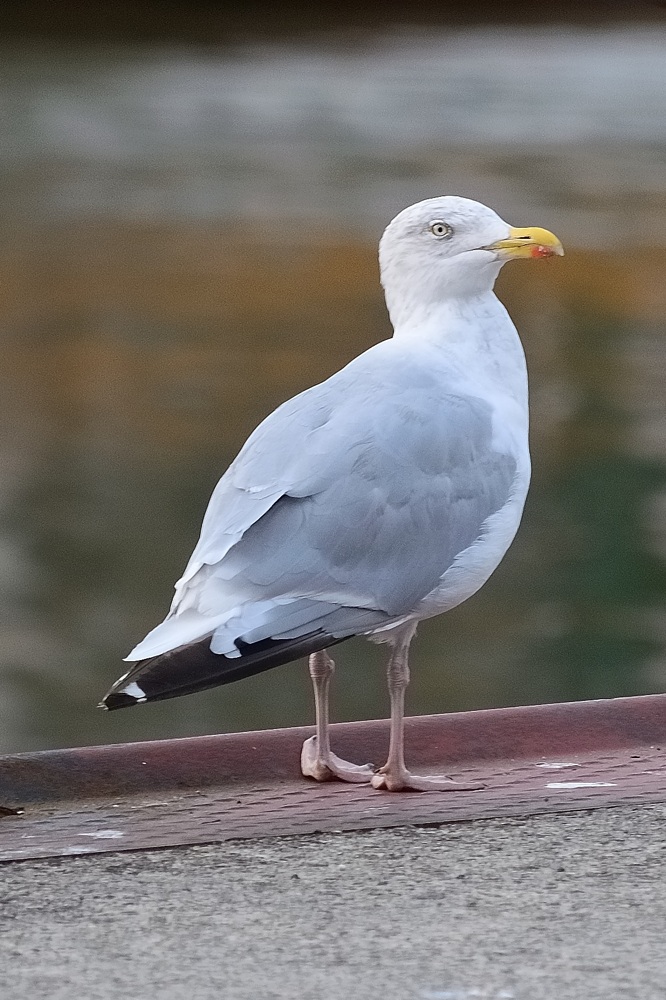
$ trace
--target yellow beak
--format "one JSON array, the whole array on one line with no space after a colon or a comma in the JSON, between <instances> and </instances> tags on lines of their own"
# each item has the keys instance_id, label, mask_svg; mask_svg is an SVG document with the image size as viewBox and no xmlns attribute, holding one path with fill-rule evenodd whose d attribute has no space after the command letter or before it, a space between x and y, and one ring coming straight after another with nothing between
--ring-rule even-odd
<instances>
[{"instance_id":1,"label":"yellow beak","mask_svg":"<svg viewBox=\"0 0 666 1000\"><path fill-rule=\"evenodd\" d=\"M503 259L524 258L544 258L556 255L562 256L564 252L562 245L554 234L544 229L536 227L511 228L509 238L501 240L483 248L497 252Z\"/></svg>"}]
</instances>

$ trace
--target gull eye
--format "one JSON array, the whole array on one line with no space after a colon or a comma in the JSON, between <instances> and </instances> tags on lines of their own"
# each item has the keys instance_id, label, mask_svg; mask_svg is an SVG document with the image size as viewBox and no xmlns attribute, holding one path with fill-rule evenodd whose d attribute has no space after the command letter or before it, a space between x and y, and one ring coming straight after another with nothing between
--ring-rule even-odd
<instances>
[{"instance_id":1,"label":"gull eye","mask_svg":"<svg viewBox=\"0 0 666 1000\"><path fill-rule=\"evenodd\" d=\"M441 239L450 237L453 233L452 228L442 220L433 220L429 226L429 230L436 238Z\"/></svg>"}]
</instances>

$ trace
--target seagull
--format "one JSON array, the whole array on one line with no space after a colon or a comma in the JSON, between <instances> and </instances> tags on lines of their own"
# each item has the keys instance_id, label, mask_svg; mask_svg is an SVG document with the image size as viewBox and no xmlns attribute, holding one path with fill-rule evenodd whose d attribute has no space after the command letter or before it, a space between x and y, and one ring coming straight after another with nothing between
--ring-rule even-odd
<instances>
[{"instance_id":1,"label":"seagull","mask_svg":"<svg viewBox=\"0 0 666 1000\"><path fill-rule=\"evenodd\" d=\"M492 288L505 261L562 255L561 241L544 228L511 228L492 209L466 198L446 196L424 200L401 211L386 228L379 245L381 279L394 334L360 355L333 376L282 404L257 427L214 489L198 542L176 589L168 616L125 658L134 664L112 687L99 706L110 710L182 695L234 681L307 655L314 690L316 733L302 746L301 771L317 781L338 779L391 791L477 788L442 775L417 776L406 768L404 753L404 701L409 679L409 648L419 622L452 609L478 591L502 560L518 529L530 479L527 372L523 349L515 326ZM391 715L388 759L380 768L343 761L332 752L329 735L328 695L334 664L326 649L355 635L389 646L387 673Z\"/></svg>"}]
</instances>

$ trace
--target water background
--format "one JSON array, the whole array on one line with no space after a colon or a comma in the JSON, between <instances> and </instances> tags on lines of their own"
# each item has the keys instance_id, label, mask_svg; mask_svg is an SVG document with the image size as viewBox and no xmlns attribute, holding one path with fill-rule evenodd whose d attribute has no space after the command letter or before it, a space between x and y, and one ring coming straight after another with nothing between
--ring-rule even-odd
<instances>
[{"instance_id":1,"label":"water background","mask_svg":"<svg viewBox=\"0 0 666 1000\"><path fill-rule=\"evenodd\" d=\"M564 260L506 266L497 287L523 335L531 375L533 483L520 536L486 589L458 610L422 626L413 650L409 711L416 713L660 691L666 689L666 96L666 33L660 23L591 25L385 26L355 33L326 30L224 42L23 38L0 45L0 608L0 750L9 751L290 725L311 720L310 692L303 662L200 695L112 714L97 713L95 704L122 669L121 658L166 612L174 582L191 552L211 489L250 431L277 403L333 372L390 331L378 282L375 246L385 224L405 205L442 192L471 196L492 205L512 224L554 229L567 248ZM336 648L335 718L364 718L387 714L382 649L355 640Z\"/></svg>"}]
</instances>

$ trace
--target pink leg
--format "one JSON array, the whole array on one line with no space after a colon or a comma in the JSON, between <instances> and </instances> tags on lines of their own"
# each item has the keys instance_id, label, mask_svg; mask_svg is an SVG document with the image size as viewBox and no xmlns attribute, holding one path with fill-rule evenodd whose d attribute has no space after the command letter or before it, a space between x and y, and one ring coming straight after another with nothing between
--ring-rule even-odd
<instances>
[{"instance_id":1,"label":"pink leg","mask_svg":"<svg viewBox=\"0 0 666 1000\"><path fill-rule=\"evenodd\" d=\"M369 783L374 771L373 765L357 765L343 760L334 755L330 749L329 728L329 695L330 681L334 671L334 662L325 650L311 654L309 661L309 670L313 682L316 720L316 735L304 742L301 754L301 769L303 774L319 781L338 779L355 783Z\"/></svg>"},{"instance_id":2,"label":"pink leg","mask_svg":"<svg viewBox=\"0 0 666 1000\"><path fill-rule=\"evenodd\" d=\"M398 637L392 650L388 665L388 683L391 706L390 741L387 763L375 773L371 781L373 788L392 791L413 790L425 791L430 790L475 790L485 786L477 784L460 783L444 776L415 776L406 767L404 757L404 707L405 693L410 678L408 658L409 646L414 633L414 628Z\"/></svg>"}]
</instances>

